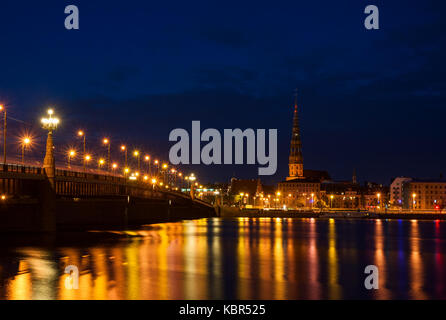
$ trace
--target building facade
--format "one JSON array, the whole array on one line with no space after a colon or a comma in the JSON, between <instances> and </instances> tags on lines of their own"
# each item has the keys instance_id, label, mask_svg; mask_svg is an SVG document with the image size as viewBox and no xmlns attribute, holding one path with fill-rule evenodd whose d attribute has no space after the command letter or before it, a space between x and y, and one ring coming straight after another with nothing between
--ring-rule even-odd
<instances>
[{"instance_id":1,"label":"building facade","mask_svg":"<svg viewBox=\"0 0 446 320\"><path fill-rule=\"evenodd\" d=\"M405 177L396 177L392 182L390 186L390 204L397 207L402 206L403 198L403 184L412 180L411 178Z\"/></svg>"},{"instance_id":2,"label":"building facade","mask_svg":"<svg viewBox=\"0 0 446 320\"><path fill-rule=\"evenodd\" d=\"M402 200L404 209L423 210L439 210L444 208L446 204L446 180L413 179L410 181L404 182L402 188Z\"/></svg>"}]
</instances>

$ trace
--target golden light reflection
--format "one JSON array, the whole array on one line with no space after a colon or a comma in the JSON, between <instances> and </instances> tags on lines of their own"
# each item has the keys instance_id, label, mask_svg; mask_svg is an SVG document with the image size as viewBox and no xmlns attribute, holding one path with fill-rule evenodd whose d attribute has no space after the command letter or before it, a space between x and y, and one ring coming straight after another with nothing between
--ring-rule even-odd
<instances>
[{"instance_id":1,"label":"golden light reflection","mask_svg":"<svg viewBox=\"0 0 446 320\"><path fill-rule=\"evenodd\" d=\"M419 227L417 220L411 220L410 231L410 263L411 267L410 270L410 292L411 298L416 299L427 299L423 291L423 265L420 250Z\"/></svg>"},{"instance_id":2,"label":"golden light reflection","mask_svg":"<svg viewBox=\"0 0 446 320\"><path fill-rule=\"evenodd\" d=\"M378 266L380 274L380 288L372 297L382 299L393 298L406 293L409 287L409 298L421 299L444 296L444 266L445 256L442 242L443 222L420 222L416 220L403 222L410 228L405 236L408 240L407 255L400 255L388 249L397 247L401 239L385 234L389 224L396 225L397 221L374 220L365 224L367 231L373 234L373 243L368 244L367 250L360 251L356 246L343 247L343 241L349 238L349 228L343 228L352 221L308 219L259 218L223 219L211 218L152 225L140 230L117 231L109 232L120 237L110 244L97 243L87 248L78 247L20 249L15 259L2 259L0 265L0 281L5 284L0 290L0 299L248 299L339 299L353 294L349 291L356 286L342 283L339 275L346 260L349 268L363 270L361 262L372 260ZM65 287L66 274L64 270L69 264L79 267L79 290L71 290ZM407 273L408 277L402 274L396 286L386 285L391 274ZM361 279L357 290L363 292L363 272L346 280ZM431 241L432 251L421 255L421 245ZM422 236L427 229L432 233L430 239ZM426 279L436 279L433 285L427 286ZM399 287L405 289L404 293L392 291Z\"/></svg>"},{"instance_id":3,"label":"golden light reflection","mask_svg":"<svg viewBox=\"0 0 446 320\"><path fill-rule=\"evenodd\" d=\"M328 258L328 272L329 284L328 282L329 288L329 299L340 299L341 297L340 290L338 282L338 261L336 243L336 231L335 220L331 218L329 221L329 236L328 234L329 239Z\"/></svg>"},{"instance_id":4,"label":"golden light reflection","mask_svg":"<svg viewBox=\"0 0 446 320\"><path fill-rule=\"evenodd\" d=\"M390 293L386 286L386 278L387 274L386 263L386 259L384 249L384 244L385 236L383 232L382 220L378 219L375 222L375 264L378 268L379 272L378 282L379 280L379 299L387 299L391 298Z\"/></svg>"},{"instance_id":5,"label":"golden light reflection","mask_svg":"<svg viewBox=\"0 0 446 320\"><path fill-rule=\"evenodd\" d=\"M320 284L318 280L319 268L319 264L317 242L317 226L315 218L310 218L310 227L308 257L308 268L309 290L308 294L310 299L319 299L321 296L321 292Z\"/></svg>"}]
</instances>

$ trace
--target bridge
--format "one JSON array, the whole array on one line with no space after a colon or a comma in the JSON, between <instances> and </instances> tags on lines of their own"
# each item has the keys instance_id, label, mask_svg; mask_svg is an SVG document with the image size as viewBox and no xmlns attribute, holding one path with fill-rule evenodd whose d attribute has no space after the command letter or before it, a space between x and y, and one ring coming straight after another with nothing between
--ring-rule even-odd
<instances>
[{"instance_id":1,"label":"bridge","mask_svg":"<svg viewBox=\"0 0 446 320\"><path fill-rule=\"evenodd\" d=\"M125 227L175 219L207 217L215 215L214 207L210 204L190 196L173 188L167 189L143 179L130 180L128 177L104 172L79 171L56 168L54 178L54 200L55 204L54 215L55 223L58 230L77 230L81 228L96 228L94 229ZM35 230L40 230L45 222L45 213L48 209L47 190L46 185L48 178L44 168L35 166L12 164L2 164L0 168L0 230L16 231Z\"/></svg>"}]
</instances>

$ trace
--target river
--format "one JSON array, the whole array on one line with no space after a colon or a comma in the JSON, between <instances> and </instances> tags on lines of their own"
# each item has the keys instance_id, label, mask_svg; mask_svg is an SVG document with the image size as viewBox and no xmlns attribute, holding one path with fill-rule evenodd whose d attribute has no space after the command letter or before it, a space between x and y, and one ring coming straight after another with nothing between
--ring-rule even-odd
<instances>
[{"instance_id":1,"label":"river","mask_svg":"<svg viewBox=\"0 0 446 320\"><path fill-rule=\"evenodd\" d=\"M334 219L258 218L237 218L231 219L209 218L151 225L130 231L112 231L104 233L114 236L92 241L78 241L68 235L66 239L47 245L32 244L3 245L0 257L0 299L434 299L446 299L446 221ZM379 288L367 290L363 284L367 275L363 271L368 264L378 267ZM68 276L64 271L67 266L73 266L80 274L67 281Z\"/></svg>"}]
</instances>

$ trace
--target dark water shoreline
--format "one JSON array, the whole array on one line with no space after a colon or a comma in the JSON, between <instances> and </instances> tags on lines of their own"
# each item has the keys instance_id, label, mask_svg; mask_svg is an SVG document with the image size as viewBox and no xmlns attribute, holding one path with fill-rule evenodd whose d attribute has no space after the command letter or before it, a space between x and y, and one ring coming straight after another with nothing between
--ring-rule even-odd
<instances>
[{"instance_id":1,"label":"dark water shoreline","mask_svg":"<svg viewBox=\"0 0 446 320\"><path fill-rule=\"evenodd\" d=\"M40 235L17 236L15 241L0 238L0 299L60 299L150 299L154 300L177 299L360 299L446 299L446 225L444 221L374 219L250 218L210 218L146 225L130 230L120 230L80 232L62 232L54 234L45 242L30 238ZM372 292L364 288L364 267L375 264L379 269L380 289ZM79 290L70 290L65 287L66 275L64 271L70 264L79 268Z\"/></svg>"},{"instance_id":2,"label":"dark water shoreline","mask_svg":"<svg viewBox=\"0 0 446 320\"><path fill-rule=\"evenodd\" d=\"M413 220L411 219L420 220L446 220L446 213L388 213L360 211L325 211L321 212L307 211L300 211L290 210L286 211L282 210L240 210L232 208L221 208L220 213L220 217L234 217L257 218L312 218L325 219L329 218L338 219L396 219Z\"/></svg>"}]
</instances>

